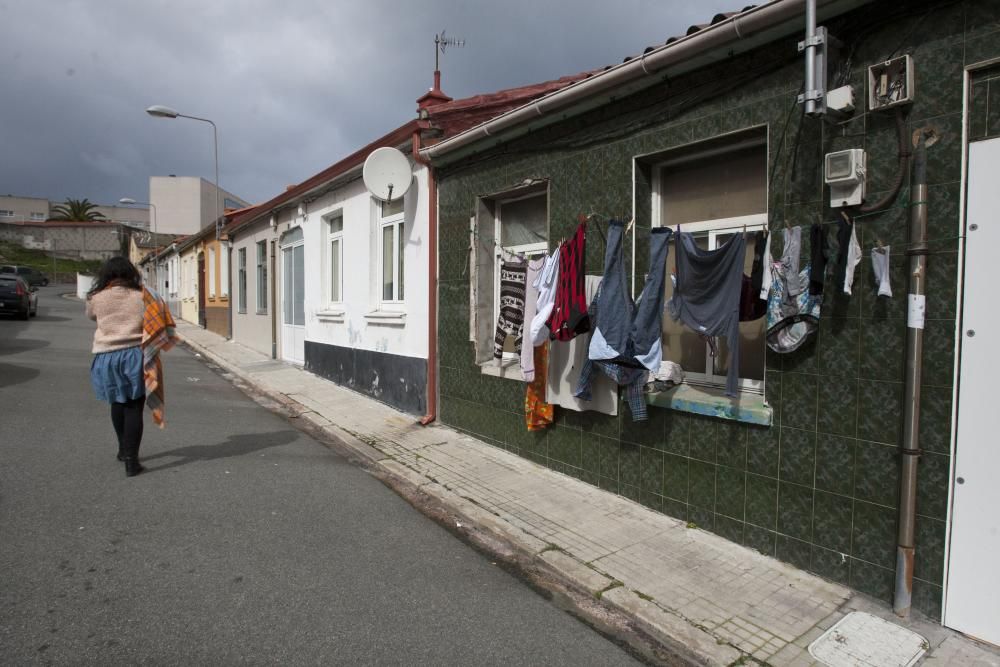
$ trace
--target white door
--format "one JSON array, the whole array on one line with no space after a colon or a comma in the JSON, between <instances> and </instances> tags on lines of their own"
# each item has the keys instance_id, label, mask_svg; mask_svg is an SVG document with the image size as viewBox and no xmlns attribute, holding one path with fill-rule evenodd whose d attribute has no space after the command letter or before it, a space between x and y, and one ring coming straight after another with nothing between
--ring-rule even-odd
<instances>
[{"instance_id":1,"label":"white door","mask_svg":"<svg viewBox=\"0 0 1000 667\"><path fill-rule=\"evenodd\" d=\"M282 323L281 338L282 358L297 364L304 364L304 247L301 227L286 235L281 244L282 282L281 294L282 298L281 311Z\"/></svg>"},{"instance_id":2,"label":"white door","mask_svg":"<svg viewBox=\"0 0 1000 667\"><path fill-rule=\"evenodd\" d=\"M964 633L1000 646L1000 578L995 570L1000 556L1000 450L996 432L995 397L997 372L996 347L1000 340L1000 313L997 309L994 268L996 260L996 248L1000 247L1000 189L996 186L1000 165L1000 138L969 144L967 207L967 225L957 438L955 451L950 555L947 595L945 606L945 624Z\"/></svg>"}]
</instances>

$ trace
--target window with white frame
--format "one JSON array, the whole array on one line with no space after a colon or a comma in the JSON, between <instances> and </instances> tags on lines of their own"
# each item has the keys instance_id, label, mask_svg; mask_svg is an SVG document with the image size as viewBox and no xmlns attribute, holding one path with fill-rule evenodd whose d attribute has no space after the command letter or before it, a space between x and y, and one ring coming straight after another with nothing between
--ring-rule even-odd
<instances>
[{"instance_id":1,"label":"window with white frame","mask_svg":"<svg viewBox=\"0 0 1000 667\"><path fill-rule=\"evenodd\" d=\"M401 304L404 300L404 250L405 246L404 223L404 199L400 198L391 202L383 202L379 204L378 244L379 248L379 274L381 278L381 288L380 299L382 303Z\"/></svg>"},{"instance_id":2,"label":"window with white frame","mask_svg":"<svg viewBox=\"0 0 1000 667\"><path fill-rule=\"evenodd\" d=\"M216 251L214 247L209 249L207 265L207 274L208 288L207 292L209 297L214 298L215 296L215 285L216 263Z\"/></svg>"},{"instance_id":3,"label":"window with white frame","mask_svg":"<svg viewBox=\"0 0 1000 667\"><path fill-rule=\"evenodd\" d=\"M220 292L222 297L225 298L229 296L230 272L230 248L224 245L219 247L221 268L220 271Z\"/></svg>"},{"instance_id":4,"label":"window with white frame","mask_svg":"<svg viewBox=\"0 0 1000 667\"><path fill-rule=\"evenodd\" d=\"M473 273L471 282L470 308L472 312L470 337L476 344L477 362L484 363L492 361L496 323L500 310L500 279L501 267L505 257L522 256L530 259L548 253L548 204L547 183L541 182L479 199L476 218L472 221ZM503 349L504 364L514 362L517 357L514 337L507 336Z\"/></svg>"},{"instance_id":5,"label":"window with white frame","mask_svg":"<svg viewBox=\"0 0 1000 667\"><path fill-rule=\"evenodd\" d=\"M653 225L669 227L693 234L698 246L707 250L717 249L733 236L767 229L767 155L766 138L763 132L756 132L730 142L666 154L654 169L652 211ZM663 318L663 358L681 364L687 382L716 387L725 387L730 355L726 339L720 338L710 341L667 316ZM750 392L763 392L766 318L752 321L740 323L740 390ZM744 270L745 275L751 274L755 246L748 236ZM667 276L673 276L676 270L675 253L670 251L667 263ZM669 279L664 282L667 301L673 296L673 282Z\"/></svg>"},{"instance_id":6,"label":"window with white frame","mask_svg":"<svg viewBox=\"0 0 1000 667\"><path fill-rule=\"evenodd\" d=\"M494 238L499 240L494 249L494 277L493 320L497 320L500 313L500 292L501 268L505 257L523 257L529 259L547 254L548 248L547 200L546 194L530 194L525 196L509 199L501 199L496 202ZM508 335L505 340L503 354L505 360L517 359L519 355L515 352L515 337Z\"/></svg>"},{"instance_id":7,"label":"window with white frame","mask_svg":"<svg viewBox=\"0 0 1000 667\"><path fill-rule=\"evenodd\" d=\"M343 303L343 246L344 240L343 235L344 225L343 214L339 211L325 218L327 238L327 265L326 288L327 301L330 305Z\"/></svg>"},{"instance_id":8,"label":"window with white frame","mask_svg":"<svg viewBox=\"0 0 1000 667\"><path fill-rule=\"evenodd\" d=\"M30 219L33 221L45 221L47 217L46 213L40 212L30 212Z\"/></svg>"},{"instance_id":9,"label":"window with white frame","mask_svg":"<svg viewBox=\"0 0 1000 667\"><path fill-rule=\"evenodd\" d=\"M15 212L12 210L0 209L0 218L12 218L15 216Z\"/></svg>"},{"instance_id":10,"label":"window with white frame","mask_svg":"<svg viewBox=\"0 0 1000 667\"><path fill-rule=\"evenodd\" d=\"M247 283L246 248L239 248L237 253L238 277L237 285L238 293L238 312L242 313L246 313L247 303Z\"/></svg>"},{"instance_id":11,"label":"window with white frame","mask_svg":"<svg viewBox=\"0 0 1000 667\"><path fill-rule=\"evenodd\" d=\"M267 241L260 241L256 243L256 312L259 314L267 314L267 300L268 292L267 281L268 277L267 272Z\"/></svg>"}]
</instances>

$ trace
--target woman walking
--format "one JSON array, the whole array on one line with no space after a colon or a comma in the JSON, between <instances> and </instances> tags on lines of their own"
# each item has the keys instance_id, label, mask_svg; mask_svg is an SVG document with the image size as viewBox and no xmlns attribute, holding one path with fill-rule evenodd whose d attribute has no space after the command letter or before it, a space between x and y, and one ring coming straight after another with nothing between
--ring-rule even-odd
<instances>
[{"instance_id":1,"label":"woman walking","mask_svg":"<svg viewBox=\"0 0 1000 667\"><path fill-rule=\"evenodd\" d=\"M92 351L95 355L91 368L91 381L97 397L111 404L111 418L118 441L118 460L124 462L127 476L132 477L145 470L139 463L138 454L143 432L143 409L146 402L148 374L144 369L152 363L144 358L144 335L151 308L162 307L162 301L144 289L140 273L130 261L123 257L112 257L100 268L93 287L87 294L86 311L89 318L97 322ZM152 355L154 388L162 392L157 352L166 346L158 345ZM162 314L157 310L153 314L159 316L162 320ZM169 321L169 310L164 317Z\"/></svg>"}]
</instances>

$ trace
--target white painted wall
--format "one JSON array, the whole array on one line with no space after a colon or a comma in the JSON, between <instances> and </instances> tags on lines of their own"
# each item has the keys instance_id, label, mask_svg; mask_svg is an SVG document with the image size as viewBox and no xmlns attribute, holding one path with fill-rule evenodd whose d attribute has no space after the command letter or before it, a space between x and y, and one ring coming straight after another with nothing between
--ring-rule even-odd
<instances>
[{"instance_id":1,"label":"white painted wall","mask_svg":"<svg viewBox=\"0 0 1000 667\"><path fill-rule=\"evenodd\" d=\"M214 184L199 177L171 177L155 176L150 178L150 201L156 208L156 232L189 235L197 232L217 219L217 208L216 189ZM244 200L222 189L223 201L228 198L243 206L247 205Z\"/></svg>"},{"instance_id":2,"label":"white painted wall","mask_svg":"<svg viewBox=\"0 0 1000 667\"><path fill-rule=\"evenodd\" d=\"M302 220L305 242L306 294L305 305L307 341L427 359L428 303L428 176L426 167L414 165L415 179L405 197L404 304L383 308L380 304L380 296L378 207L359 178L307 205L306 214ZM325 297L329 279L324 216L342 210L344 219L343 246L343 303L333 310ZM402 320L385 320L386 311L397 311L405 314Z\"/></svg>"},{"instance_id":3,"label":"white painted wall","mask_svg":"<svg viewBox=\"0 0 1000 667\"><path fill-rule=\"evenodd\" d=\"M271 240L276 237L266 218L234 233L233 246L233 296L231 302L235 308L238 303L238 278L236 274L238 249L246 249L247 263L247 313L233 312L233 340L239 343L270 356L272 352L271 343L272 332L271 325L271 292L274 288L276 281L271 269ZM256 284L257 266L257 241L265 241L268 249L267 270L268 291L266 309L262 312L257 311L257 288Z\"/></svg>"}]
</instances>

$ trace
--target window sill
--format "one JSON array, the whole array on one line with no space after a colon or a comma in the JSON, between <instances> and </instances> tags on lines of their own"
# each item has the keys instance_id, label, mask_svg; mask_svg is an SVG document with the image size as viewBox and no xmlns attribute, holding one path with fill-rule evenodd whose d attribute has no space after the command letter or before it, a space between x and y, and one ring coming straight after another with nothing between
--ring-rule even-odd
<instances>
[{"instance_id":1,"label":"window sill","mask_svg":"<svg viewBox=\"0 0 1000 667\"><path fill-rule=\"evenodd\" d=\"M521 382L525 381L523 373L518 359L510 359L502 360L498 365L497 360L493 359L480 364L481 374L489 376L520 381Z\"/></svg>"},{"instance_id":2,"label":"window sill","mask_svg":"<svg viewBox=\"0 0 1000 667\"><path fill-rule=\"evenodd\" d=\"M258 310L254 313L257 315L265 316L268 314L266 310Z\"/></svg>"},{"instance_id":3,"label":"window sill","mask_svg":"<svg viewBox=\"0 0 1000 667\"><path fill-rule=\"evenodd\" d=\"M682 384L668 390L647 394L646 397L648 405L679 411L714 417L746 423L768 426L772 424L773 412L771 407L767 405L762 395L745 391L735 398L726 396L721 388L699 387L687 384Z\"/></svg>"},{"instance_id":4,"label":"window sill","mask_svg":"<svg viewBox=\"0 0 1000 667\"><path fill-rule=\"evenodd\" d=\"M341 309L328 309L316 313L317 320L328 322L341 323L345 321L345 311Z\"/></svg>"},{"instance_id":5,"label":"window sill","mask_svg":"<svg viewBox=\"0 0 1000 667\"><path fill-rule=\"evenodd\" d=\"M395 326L405 326L406 313L402 311L375 310L365 314L364 317L369 323L374 325Z\"/></svg>"}]
</instances>

